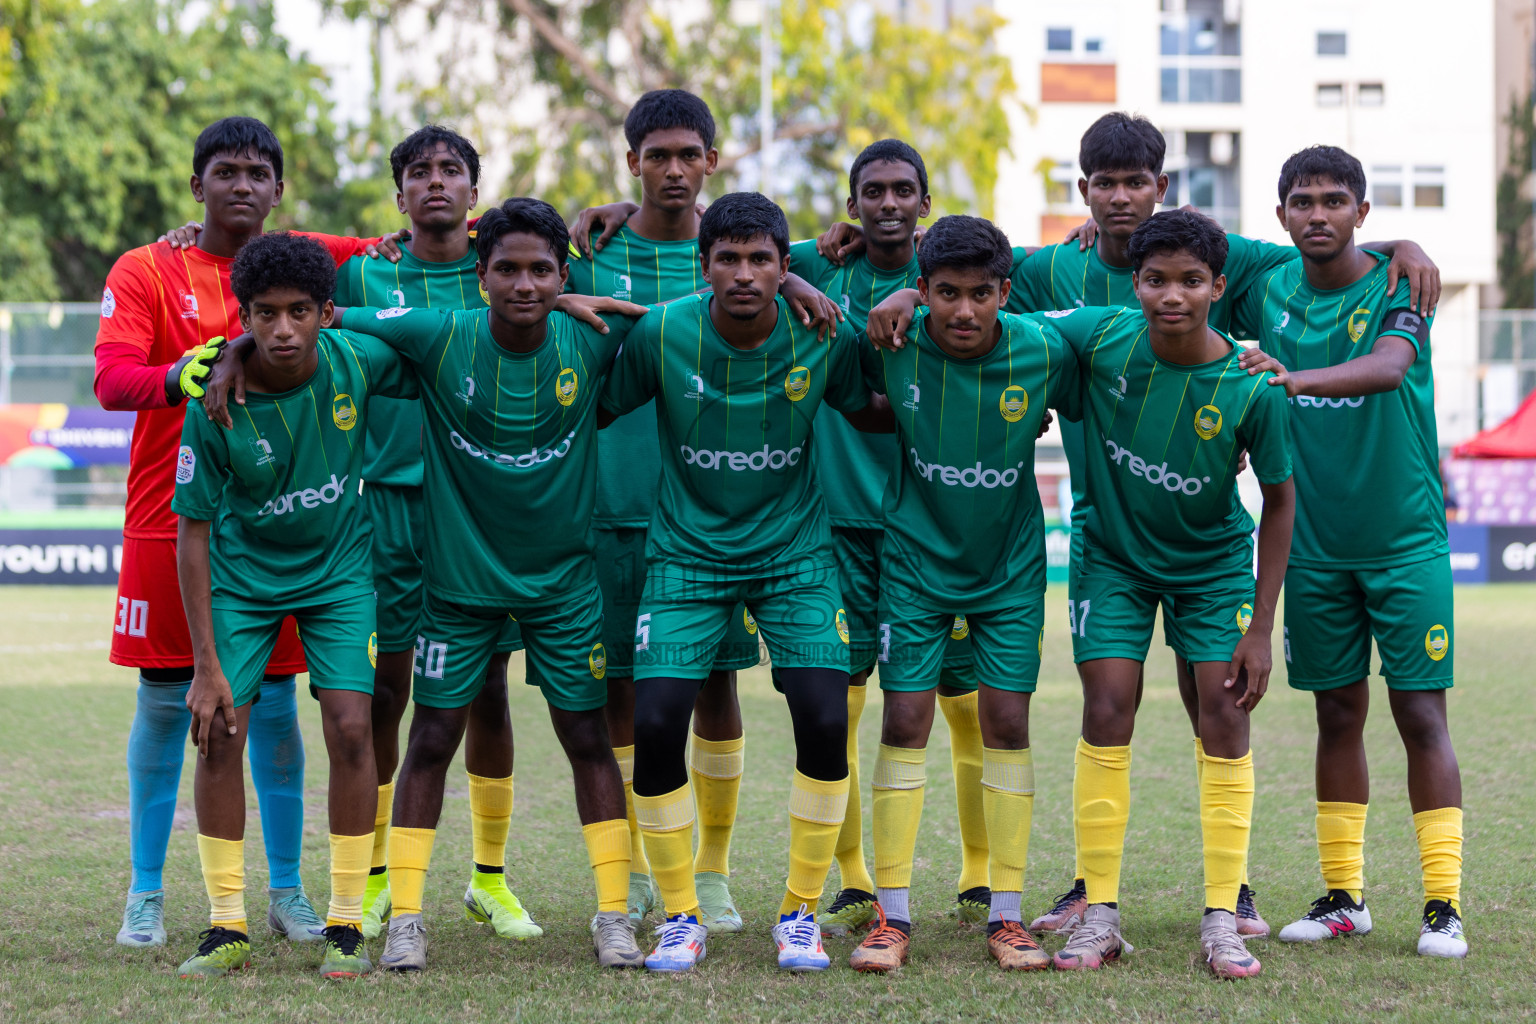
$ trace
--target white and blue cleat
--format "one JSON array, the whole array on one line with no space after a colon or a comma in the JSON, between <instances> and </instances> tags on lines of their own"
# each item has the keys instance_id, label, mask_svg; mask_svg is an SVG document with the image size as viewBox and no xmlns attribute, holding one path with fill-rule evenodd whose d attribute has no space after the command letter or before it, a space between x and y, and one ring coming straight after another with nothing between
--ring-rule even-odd
<instances>
[{"instance_id":1,"label":"white and blue cleat","mask_svg":"<svg viewBox=\"0 0 1536 1024\"><path fill-rule=\"evenodd\" d=\"M645 959L645 967L650 971L676 973L690 971L705 958L708 930L696 917L679 914L666 920L657 930L658 940L656 947Z\"/></svg>"},{"instance_id":2,"label":"white and blue cleat","mask_svg":"<svg viewBox=\"0 0 1536 1024\"><path fill-rule=\"evenodd\" d=\"M813 913L803 903L795 914L782 916L772 931L777 947L779 968L795 972L807 972L828 970L831 961L823 946L821 932Z\"/></svg>"}]
</instances>

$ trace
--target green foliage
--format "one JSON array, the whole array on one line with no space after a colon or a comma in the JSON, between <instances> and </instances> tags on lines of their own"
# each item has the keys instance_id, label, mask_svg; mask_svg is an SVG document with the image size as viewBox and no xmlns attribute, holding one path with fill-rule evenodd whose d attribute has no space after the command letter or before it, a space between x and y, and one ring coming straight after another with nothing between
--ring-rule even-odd
<instances>
[{"instance_id":1,"label":"green foliage","mask_svg":"<svg viewBox=\"0 0 1536 1024\"><path fill-rule=\"evenodd\" d=\"M0 205L6 223L7 251L0 259L0 300L91 299L98 294L112 261L124 250L153 240L166 229L200 215L188 188L193 140L203 127L222 116L240 112L266 121L284 144L287 193L271 225L349 231L374 195L355 186L337 186L338 145L319 68L292 58L267 6L219 2L196 26L185 30L186 0L6 0L0 10L0 36L10 36L0 68Z\"/></svg>"},{"instance_id":2,"label":"green foliage","mask_svg":"<svg viewBox=\"0 0 1536 1024\"><path fill-rule=\"evenodd\" d=\"M1533 254L1533 204L1536 198L1529 194L1527 185L1533 168L1533 147L1536 143L1536 107L1528 94L1523 101L1512 97L1505 121L1509 131L1508 159L1496 186L1496 220L1499 243L1497 262L1498 279L1504 308L1536 308L1536 258Z\"/></svg>"}]
</instances>

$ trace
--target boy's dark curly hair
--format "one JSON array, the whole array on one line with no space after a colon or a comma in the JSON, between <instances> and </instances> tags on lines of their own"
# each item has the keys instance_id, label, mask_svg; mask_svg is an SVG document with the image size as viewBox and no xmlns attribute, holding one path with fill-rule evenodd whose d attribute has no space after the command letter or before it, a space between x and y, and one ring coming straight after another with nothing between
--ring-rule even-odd
<instances>
[{"instance_id":1,"label":"boy's dark curly hair","mask_svg":"<svg viewBox=\"0 0 1536 1024\"><path fill-rule=\"evenodd\" d=\"M242 309L248 309L254 298L275 288L293 288L308 293L318 306L333 298L336 279L335 261L327 249L312 238L286 232L274 232L259 236L243 246L234 261L230 271L231 287Z\"/></svg>"}]
</instances>

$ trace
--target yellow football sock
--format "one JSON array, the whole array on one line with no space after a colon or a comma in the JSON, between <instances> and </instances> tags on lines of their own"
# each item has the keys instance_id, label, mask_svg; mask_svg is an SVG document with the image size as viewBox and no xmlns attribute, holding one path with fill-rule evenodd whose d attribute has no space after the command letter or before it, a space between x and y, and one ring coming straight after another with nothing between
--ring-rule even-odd
<instances>
[{"instance_id":1,"label":"yellow football sock","mask_svg":"<svg viewBox=\"0 0 1536 1024\"><path fill-rule=\"evenodd\" d=\"M738 799L744 765L744 737L718 741L706 740L694 733L692 737L689 754L690 774L696 807L698 830L698 848L694 865L694 871L729 874L729 850L737 813Z\"/></svg>"},{"instance_id":2,"label":"yellow football sock","mask_svg":"<svg viewBox=\"0 0 1536 1024\"><path fill-rule=\"evenodd\" d=\"M1431 900L1445 900L1460 914L1459 898L1462 861L1463 831L1463 810L1457 806L1417 812L1413 817L1420 854L1425 903Z\"/></svg>"},{"instance_id":3,"label":"yellow football sock","mask_svg":"<svg viewBox=\"0 0 1536 1024\"><path fill-rule=\"evenodd\" d=\"M327 925L360 925L362 918L362 902L368 875L374 835L344 836L333 833L329 835L331 888Z\"/></svg>"},{"instance_id":4,"label":"yellow football sock","mask_svg":"<svg viewBox=\"0 0 1536 1024\"><path fill-rule=\"evenodd\" d=\"M1088 901L1092 903L1116 902L1130 805L1131 746L1096 747L1079 738L1074 790L1079 834L1079 852Z\"/></svg>"},{"instance_id":5,"label":"yellow football sock","mask_svg":"<svg viewBox=\"0 0 1536 1024\"><path fill-rule=\"evenodd\" d=\"M789 869L785 896L781 904L780 915L796 914L802 904L814 915L833 859L838 835L845 816L849 784L848 777L835 781L815 780L795 771L789 803L790 825Z\"/></svg>"},{"instance_id":6,"label":"yellow football sock","mask_svg":"<svg viewBox=\"0 0 1536 1024\"><path fill-rule=\"evenodd\" d=\"M506 843L510 828L514 797L514 775L503 778L488 778L467 773L469 787L469 797L472 825L472 850L475 864L490 867L504 867Z\"/></svg>"},{"instance_id":7,"label":"yellow football sock","mask_svg":"<svg viewBox=\"0 0 1536 1024\"><path fill-rule=\"evenodd\" d=\"M1074 767L1072 793L1072 830L1074 842L1074 881L1084 879L1084 872L1082 862L1082 853L1081 836L1078 817L1078 770L1081 760L1081 754L1080 749L1074 749Z\"/></svg>"},{"instance_id":8,"label":"yellow football sock","mask_svg":"<svg viewBox=\"0 0 1536 1024\"><path fill-rule=\"evenodd\" d=\"M840 829L835 850L835 858L839 867L842 888L858 889L873 893L874 885L864 858L862 806L859 787L859 758L858 727L866 701L868 686L867 684L848 687L847 705L848 711L847 756L849 775L849 789L844 820Z\"/></svg>"},{"instance_id":9,"label":"yellow football sock","mask_svg":"<svg viewBox=\"0 0 1536 1024\"><path fill-rule=\"evenodd\" d=\"M1250 751L1239 758L1229 759L1206 755L1200 774L1200 801L1205 873L1205 906L1235 912L1243 865L1248 849L1256 778Z\"/></svg>"},{"instance_id":10,"label":"yellow football sock","mask_svg":"<svg viewBox=\"0 0 1536 1024\"><path fill-rule=\"evenodd\" d=\"M390 827L395 782L391 781L378 787L378 794L370 864L371 868L381 868L387 865L387 843Z\"/></svg>"},{"instance_id":11,"label":"yellow football sock","mask_svg":"<svg viewBox=\"0 0 1536 1024\"><path fill-rule=\"evenodd\" d=\"M421 913L426 876L430 863L435 836L435 829L393 827L390 834L388 867L391 880L392 917Z\"/></svg>"},{"instance_id":12,"label":"yellow football sock","mask_svg":"<svg viewBox=\"0 0 1536 1024\"><path fill-rule=\"evenodd\" d=\"M221 927L249 934L249 930L244 902L244 873L243 840L227 840L206 836L199 833L197 839L202 871L210 903L210 926Z\"/></svg>"},{"instance_id":13,"label":"yellow football sock","mask_svg":"<svg viewBox=\"0 0 1536 1024\"><path fill-rule=\"evenodd\" d=\"M627 822L621 818L584 825L582 831L596 885L599 912L626 911L630 866L630 839Z\"/></svg>"},{"instance_id":14,"label":"yellow football sock","mask_svg":"<svg viewBox=\"0 0 1536 1024\"><path fill-rule=\"evenodd\" d=\"M989 885L989 831L982 792L983 744L978 715L978 694L972 692L962 696L938 696L938 703L950 728L952 765L955 785L962 858L957 888L959 892Z\"/></svg>"},{"instance_id":15,"label":"yellow football sock","mask_svg":"<svg viewBox=\"0 0 1536 1024\"><path fill-rule=\"evenodd\" d=\"M1363 847L1368 805L1358 803L1317 801L1316 828L1321 871L1325 888L1343 890L1358 904L1363 897Z\"/></svg>"},{"instance_id":16,"label":"yellow football sock","mask_svg":"<svg viewBox=\"0 0 1536 1024\"><path fill-rule=\"evenodd\" d=\"M917 832L920 824L926 780L925 767L926 749L894 747L881 743L872 784L872 811L876 886L882 888L910 888Z\"/></svg>"},{"instance_id":17,"label":"yellow football sock","mask_svg":"<svg viewBox=\"0 0 1536 1024\"><path fill-rule=\"evenodd\" d=\"M1202 740L1197 735L1193 740L1195 752L1195 761L1197 781L1197 793L1202 783L1205 754ZM1246 886L1248 882L1248 863L1249 857L1245 855L1243 863L1243 868L1240 880L1240 886ZM1250 843L1251 841L1251 828L1250 830Z\"/></svg>"},{"instance_id":18,"label":"yellow football sock","mask_svg":"<svg viewBox=\"0 0 1536 1024\"><path fill-rule=\"evenodd\" d=\"M634 795L635 811L650 862L651 872L660 890L666 917L684 913L698 918L699 908L693 870L692 832L695 816L691 787L686 783L677 790L658 796Z\"/></svg>"},{"instance_id":19,"label":"yellow football sock","mask_svg":"<svg viewBox=\"0 0 1536 1024\"><path fill-rule=\"evenodd\" d=\"M980 782L989 852L988 867L992 892L1021 892L1031 828L1035 786L1031 749L1006 749L984 748Z\"/></svg>"},{"instance_id":20,"label":"yellow football sock","mask_svg":"<svg viewBox=\"0 0 1536 1024\"><path fill-rule=\"evenodd\" d=\"M630 834L630 845L631 849L630 870L634 873L650 875L650 866L645 854L644 845L635 813L633 788L634 746L630 745L613 748L624 786L627 824Z\"/></svg>"}]
</instances>

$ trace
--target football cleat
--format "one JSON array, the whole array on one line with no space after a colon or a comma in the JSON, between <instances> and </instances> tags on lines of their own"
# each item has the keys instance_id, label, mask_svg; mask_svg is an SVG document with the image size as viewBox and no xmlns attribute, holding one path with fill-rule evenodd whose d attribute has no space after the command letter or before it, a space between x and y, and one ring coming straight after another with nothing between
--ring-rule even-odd
<instances>
[{"instance_id":1,"label":"football cleat","mask_svg":"<svg viewBox=\"0 0 1536 1024\"><path fill-rule=\"evenodd\" d=\"M825 971L830 965L830 959L824 950L819 926L806 904L802 904L794 915L783 915L771 931L777 946L778 965L781 969L797 972Z\"/></svg>"},{"instance_id":2,"label":"football cleat","mask_svg":"<svg viewBox=\"0 0 1536 1024\"><path fill-rule=\"evenodd\" d=\"M991 890L987 887L981 886L969 889L957 895L956 901L949 911L949 916L964 924L974 925L986 923L990 914Z\"/></svg>"},{"instance_id":3,"label":"football cleat","mask_svg":"<svg viewBox=\"0 0 1536 1024\"><path fill-rule=\"evenodd\" d=\"M839 936L863 930L873 924L876 919L875 898L873 893L855 888L844 888L838 893L830 907L817 918L824 934Z\"/></svg>"},{"instance_id":4,"label":"football cleat","mask_svg":"<svg viewBox=\"0 0 1536 1024\"><path fill-rule=\"evenodd\" d=\"M1239 890L1236 907L1237 930L1239 935L1245 938L1267 938L1271 931L1270 927L1257 911L1255 903L1256 892L1243 883Z\"/></svg>"},{"instance_id":5,"label":"football cleat","mask_svg":"<svg viewBox=\"0 0 1536 1024\"><path fill-rule=\"evenodd\" d=\"M1031 922L1027 930L1035 934L1070 934L1082 920L1088 905L1084 880L1080 878L1075 880L1072 888L1057 897L1051 909Z\"/></svg>"},{"instance_id":6,"label":"football cleat","mask_svg":"<svg viewBox=\"0 0 1536 1024\"><path fill-rule=\"evenodd\" d=\"M388 925L385 948L378 963L381 969L400 972L425 970L427 964L427 940L421 914L404 914L391 917Z\"/></svg>"},{"instance_id":7,"label":"football cleat","mask_svg":"<svg viewBox=\"0 0 1536 1024\"><path fill-rule=\"evenodd\" d=\"M220 927L211 927L200 934L198 951L179 966L178 973L182 979L220 977L249 966L251 949L248 937L245 933Z\"/></svg>"},{"instance_id":8,"label":"football cleat","mask_svg":"<svg viewBox=\"0 0 1536 1024\"><path fill-rule=\"evenodd\" d=\"M1062 970L1098 969L1132 951L1132 947L1123 940L1120 929L1120 914L1118 909L1102 904L1091 904L1083 913L1081 922L1073 929L1065 947L1054 955L1053 962L1056 968Z\"/></svg>"},{"instance_id":9,"label":"football cleat","mask_svg":"<svg viewBox=\"0 0 1536 1024\"><path fill-rule=\"evenodd\" d=\"M477 873L467 890L464 897L466 919L491 926L500 937L523 941L543 936L543 929L537 925L505 883L503 876Z\"/></svg>"},{"instance_id":10,"label":"football cleat","mask_svg":"<svg viewBox=\"0 0 1536 1024\"><path fill-rule=\"evenodd\" d=\"M597 913L589 925L599 966L613 968L644 967L645 953L636 944L634 928L627 914L623 910Z\"/></svg>"},{"instance_id":11,"label":"football cleat","mask_svg":"<svg viewBox=\"0 0 1536 1024\"><path fill-rule=\"evenodd\" d=\"M1224 980L1235 980L1258 975L1262 968L1261 962L1248 951L1237 931L1236 918L1233 913L1223 910L1213 910L1203 916L1201 924L1201 946L1211 970L1215 976Z\"/></svg>"},{"instance_id":12,"label":"football cleat","mask_svg":"<svg viewBox=\"0 0 1536 1024\"><path fill-rule=\"evenodd\" d=\"M1468 956L1468 947L1459 913L1446 900L1431 900L1426 903L1417 948L1418 955L1459 959Z\"/></svg>"},{"instance_id":13,"label":"football cleat","mask_svg":"<svg viewBox=\"0 0 1536 1024\"><path fill-rule=\"evenodd\" d=\"M696 892L700 907L701 920L711 933L737 933L743 929L742 919L734 904L729 890L727 876L717 872L697 872L695 876Z\"/></svg>"},{"instance_id":14,"label":"football cleat","mask_svg":"<svg viewBox=\"0 0 1536 1024\"><path fill-rule=\"evenodd\" d=\"M885 973L905 965L908 961L910 942L910 925L905 929L896 924L889 923L878 901L875 905L877 917L876 924L850 956L850 966L855 970L866 973Z\"/></svg>"},{"instance_id":15,"label":"football cleat","mask_svg":"<svg viewBox=\"0 0 1536 1024\"><path fill-rule=\"evenodd\" d=\"M293 942L320 942L324 940L325 921L315 911L302 886L269 889L268 924L274 933Z\"/></svg>"},{"instance_id":16,"label":"football cleat","mask_svg":"<svg viewBox=\"0 0 1536 1024\"><path fill-rule=\"evenodd\" d=\"M368 875L362 904L364 909L361 930L365 938L374 939L380 936L388 919L392 904L387 870Z\"/></svg>"},{"instance_id":17,"label":"football cleat","mask_svg":"<svg viewBox=\"0 0 1536 1024\"><path fill-rule=\"evenodd\" d=\"M128 894L120 929L116 936L116 944L133 947L145 948L165 945L167 940L163 919L164 915L164 890Z\"/></svg>"},{"instance_id":18,"label":"football cleat","mask_svg":"<svg viewBox=\"0 0 1536 1024\"><path fill-rule=\"evenodd\" d=\"M708 930L693 916L680 914L666 920L657 930L658 941L655 950L644 959L644 966L651 971L674 973L690 971L705 958Z\"/></svg>"},{"instance_id":19,"label":"football cleat","mask_svg":"<svg viewBox=\"0 0 1536 1024\"><path fill-rule=\"evenodd\" d=\"M627 913L633 925L637 927L658 907L659 899L653 878L647 874L631 872L629 879L629 892L627 900Z\"/></svg>"},{"instance_id":20,"label":"football cleat","mask_svg":"<svg viewBox=\"0 0 1536 1024\"><path fill-rule=\"evenodd\" d=\"M359 927L354 925L335 925L324 928L324 957L318 971L321 977L334 980L358 978L372 969L372 963L368 958L362 933Z\"/></svg>"},{"instance_id":21,"label":"football cleat","mask_svg":"<svg viewBox=\"0 0 1536 1024\"><path fill-rule=\"evenodd\" d=\"M1037 940L1016 921L1001 921L988 925L987 946L990 953L1003 970L1041 970L1051 968L1052 956L1042 949Z\"/></svg>"},{"instance_id":22,"label":"football cleat","mask_svg":"<svg viewBox=\"0 0 1536 1024\"><path fill-rule=\"evenodd\" d=\"M1313 942L1353 935L1363 935L1369 933L1372 927L1371 916L1363 901L1356 903L1344 890L1332 889L1324 896L1314 901L1308 912L1300 919L1284 927L1279 934L1279 940L1286 942Z\"/></svg>"}]
</instances>

